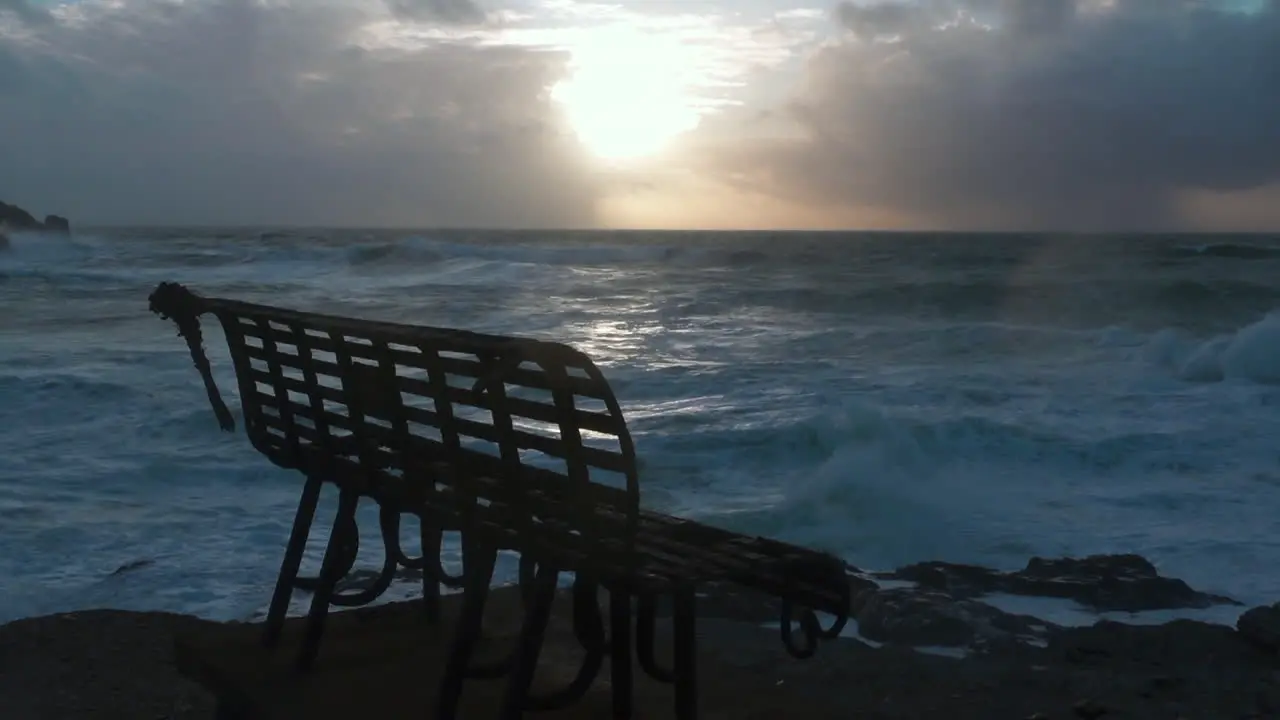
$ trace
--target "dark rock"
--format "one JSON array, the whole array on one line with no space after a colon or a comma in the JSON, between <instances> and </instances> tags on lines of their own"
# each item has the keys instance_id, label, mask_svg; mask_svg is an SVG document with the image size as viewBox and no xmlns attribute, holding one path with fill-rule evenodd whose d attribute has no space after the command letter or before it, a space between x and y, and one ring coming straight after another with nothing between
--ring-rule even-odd
<instances>
[{"instance_id":1,"label":"dark rock","mask_svg":"<svg viewBox=\"0 0 1280 720\"><path fill-rule=\"evenodd\" d=\"M1272 652L1280 651L1280 602L1269 606L1261 606L1248 610L1238 618L1236 628L1241 637L1257 648Z\"/></svg>"},{"instance_id":2,"label":"dark rock","mask_svg":"<svg viewBox=\"0 0 1280 720\"><path fill-rule=\"evenodd\" d=\"M7 204L0 200L0 229L12 231L26 231L43 229L42 224L28 212L17 206Z\"/></svg>"},{"instance_id":3,"label":"dark rock","mask_svg":"<svg viewBox=\"0 0 1280 720\"><path fill-rule=\"evenodd\" d=\"M1028 616L1014 615L975 600L957 600L945 594L905 589L878 591L863 599L856 615L861 635L871 640L893 644L981 648L1027 641L1042 642L1044 637L1059 629L1054 625Z\"/></svg>"},{"instance_id":4,"label":"dark rock","mask_svg":"<svg viewBox=\"0 0 1280 720\"><path fill-rule=\"evenodd\" d=\"M993 593L1072 599L1097 611L1120 611L1135 612L1164 609L1206 608L1218 604L1239 604L1229 598L1196 591L1181 580L1162 577L1147 560L1137 555L1126 554L1053 559L1032 558L1024 569L1016 572L1001 572L978 566L939 562L917 563L877 577L915 582L923 587L961 599L974 598Z\"/></svg>"},{"instance_id":5,"label":"dark rock","mask_svg":"<svg viewBox=\"0 0 1280 720\"><path fill-rule=\"evenodd\" d=\"M918 593L902 590L890 590L877 593L867 599L857 616L860 634L870 640L911 645L966 646L973 640L976 631L960 614L956 604L946 595Z\"/></svg>"},{"instance_id":6,"label":"dark rock","mask_svg":"<svg viewBox=\"0 0 1280 720\"><path fill-rule=\"evenodd\" d=\"M62 216L50 214L45 217L44 226L47 231L63 234L70 234L71 230L69 220Z\"/></svg>"},{"instance_id":7,"label":"dark rock","mask_svg":"<svg viewBox=\"0 0 1280 720\"><path fill-rule=\"evenodd\" d=\"M0 200L0 234L4 231L24 231L35 232L46 231L66 234L70 234L70 223L66 218L55 215L46 216L46 220L43 224L27 211L15 205L7 204Z\"/></svg>"},{"instance_id":8,"label":"dark rock","mask_svg":"<svg viewBox=\"0 0 1280 720\"><path fill-rule=\"evenodd\" d=\"M1022 571L1002 572L977 566L937 562L919 563L888 573L847 572L850 589L850 615L864 639L890 646L928 646L964 648L983 655L1049 656L1082 672L1159 647L1159 652L1144 659L1149 673L1173 673L1169 658L1178 657L1177 662L1197 662L1231 641L1247 649L1232 628L1177 621L1168 625L1180 645L1156 642L1142 631L1117 623L1101 622L1091 628L1064 628L1038 618L1006 612L979 599L990 592L1072 599L1099 610L1204 607L1207 603L1233 601L1195 591L1180 580L1160 577L1151 564L1135 554L1051 560L1032 559ZM699 586L698 615L758 625L779 623L782 605L778 599L732 583L713 581ZM339 583L339 592L364 591L374 585L379 573L372 569L355 569ZM914 582L914 587L884 589L872 577ZM397 569L394 582L420 583L419 572ZM299 590L314 590L316 578L298 578ZM667 598L658 599L659 616L671 613ZM1273 647L1280 647L1280 622L1272 629ZM1158 682L1139 689L1150 694L1163 690ZM831 571L824 563L811 569L817 577ZM810 568L789 568L802 573Z\"/></svg>"},{"instance_id":9,"label":"dark rock","mask_svg":"<svg viewBox=\"0 0 1280 720\"><path fill-rule=\"evenodd\" d=\"M1091 626L1074 628L1050 636L1048 651L1050 656L1063 657L1070 664L1105 665L1122 660L1144 668L1146 686L1152 673L1188 678L1189 668L1198 668L1218 662L1239 662L1250 654L1255 655L1230 627L1183 619L1157 625L1133 625L1110 621L1101 621Z\"/></svg>"}]
</instances>

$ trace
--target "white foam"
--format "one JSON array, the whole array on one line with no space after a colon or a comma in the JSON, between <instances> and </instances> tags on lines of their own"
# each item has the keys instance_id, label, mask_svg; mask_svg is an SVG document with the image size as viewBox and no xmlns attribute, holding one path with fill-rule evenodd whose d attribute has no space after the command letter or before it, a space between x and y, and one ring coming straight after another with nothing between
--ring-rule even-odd
<instances>
[{"instance_id":1,"label":"white foam","mask_svg":"<svg viewBox=\"0 0 1280 720\"><path fill-rule=\"evenodd\" d=\"M1280 312L1273 312L1235 332L1204 339L1198 339L1184 332L1172 329L1161 331L1152 337L1147 347L1147 357L1172 370L1179 378L1201 382L1216 382L1226 380L1237 380L1268 384L1280 384Z\"/></svg>"}]
</instances>

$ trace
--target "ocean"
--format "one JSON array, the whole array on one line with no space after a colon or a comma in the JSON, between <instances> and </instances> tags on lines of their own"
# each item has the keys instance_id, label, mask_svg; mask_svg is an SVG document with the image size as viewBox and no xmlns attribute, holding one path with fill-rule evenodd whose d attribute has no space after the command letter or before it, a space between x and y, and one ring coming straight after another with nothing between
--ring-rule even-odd
<instances>
[{"instance_id":1,"label":"ocean","mask_svg":"<svg viewBox=\"0 0 1280 720\"><path fill-rule=\"evenodd\" d=\"M1280 237L885 234L167 230L115 229L61 238L17 235L0 255L0 620L93 607L177 611L218 619L256 618L267 602L302 483L298 475L273 467L238 433L221 433L182 340L147 308L147 296L160 280L180 281L198 292L307 309L568 341L592 355L615 386L638 444L644 504L681 516L829 550L862 568L881 569L932 558L1017 569L1030 557L1135 551L1195 587L1255 604L1280 600ZM238 414L232 370L217 323L206 321L206 342L219 386ZM313 568L325 537L319 528L308 555Z\"/></svg>"}]
</instances>

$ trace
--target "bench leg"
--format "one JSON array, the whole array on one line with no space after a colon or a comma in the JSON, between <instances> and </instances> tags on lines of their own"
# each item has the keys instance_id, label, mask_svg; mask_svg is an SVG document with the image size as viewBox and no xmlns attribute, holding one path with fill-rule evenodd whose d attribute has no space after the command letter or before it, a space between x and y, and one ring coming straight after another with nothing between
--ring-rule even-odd
<instances>
[{"instance_id":1,"label":"bench leg","mask_svg":"<svg viewBox=\"0 0 1280 720\"><path fill-rule=\"evenodd\" d=\"M694 720L697 716L696 647L696 595L693 588L682 588L675 593L673 599L673 632L674 648L673 669L675 688L675 717L679 720Z\"/></svg>"},{"instance_id":2,"label":"bench leg","mask_svg":"<svg viewBox=\"0 0 1280 720\"><path fill-rule=\"evenodd\" d=\"M441 683L437 703L436 720L455 720L464 682L468 673L472 653L481 633L484 609L488 596L497 554L496 549L479 545L463 536L464 568L464 587L463 606L457 623L449 657Z\"/></svg>"},{"instance_id":3,"label":"bench leg","mask_svg":"<svg viewBox=\"0 0 1280 720\"><path fill-rule=\"evenodd\" d=\"M438 525L432 522L427 513L419 514L423 569L422 567L423 605L424 613L429 623L434 624L439 623L441 608L441 582L436 576L436 568L440 568L441 558L441 532Z\"/></svg>"},{"instance_id":4,"label":"bench leg","mask_svg":"<svg viewBox=\"0 0 1280 720\"><path fill-rule=\"evenodd\" d=\"M610 646L610 663L613 715L616 720L630 720L633 713L633 678L631 632L631 595L619 589L609 589L611 630L609 640Z\"/></svg>"},{"instance_id":5,"label":"bench leg","mask_svg":"<svg viewBox=\"0 0 1280 720\"><path fill-rule=\"evenodd\" d=\"M264 646L271 648L276 646L280 638L297 576L300 568L302 558L313 521L322 485L321 480L309 478L304 488L296 513L290 537L269 608L262 639Z\"/></svg>"},{"instance_id":6,"label":"bench leg","mask_svg":"<svg viewBox=\"0 0 1280 720\"><path fill-rule=\"evenodd\" d=\"M298 670L308 671L314 663L323 634L325 622L336 584L341 579L339 566L349 564L343 556L349 540L348 535L358 532L355 516L360 496L355 490L344 490L340 491L339 506L323 559L318 584L313 595L304 636L297 660Z\"/></svg>"},{"instance_id":7,"label":"bench leg","mask_svg":"<svg viewBox=\"0 0 1280 720\"><path fill-rule=\"evenodd\" d=\"M509 678L500 715L501 720L518 720L523 716L527 698L537 666L551 612L560 571L542 564L536 571L529 605L527 606L513 668Z\"/></svg>"}]
</instances>

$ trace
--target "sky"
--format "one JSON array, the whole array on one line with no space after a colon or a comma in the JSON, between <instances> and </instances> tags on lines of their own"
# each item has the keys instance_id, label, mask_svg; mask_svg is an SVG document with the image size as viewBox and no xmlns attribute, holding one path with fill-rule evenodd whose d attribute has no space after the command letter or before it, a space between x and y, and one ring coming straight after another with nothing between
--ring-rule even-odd
<instances>
[{"instance_id":1,"label":"sky","mask_svg":"<svg viewBox=\"0 0 1280 720\"><path fill-rule=\"evenodd\" d=\"M41 214L58 212L81 224L427 227L1149 231L1280 231L1280 0L612 0L0 0L0 198Z\"/></svg>"}]
</instances>

